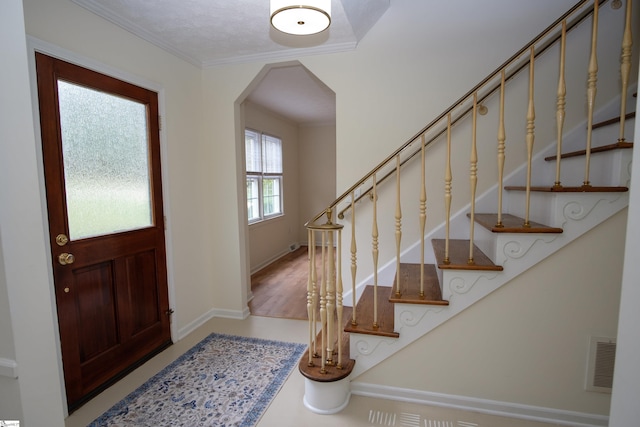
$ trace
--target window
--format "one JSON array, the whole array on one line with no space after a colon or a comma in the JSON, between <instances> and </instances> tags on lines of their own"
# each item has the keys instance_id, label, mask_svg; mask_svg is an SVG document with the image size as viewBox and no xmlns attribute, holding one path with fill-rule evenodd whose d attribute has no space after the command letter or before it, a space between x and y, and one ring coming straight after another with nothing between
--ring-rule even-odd
<instances>
[{"instance_id":1,"label":"window","mask_svg":"<svg viewBox=\"0 0 640 427\"><path fill-rule=\"evenodd\" d=\"M282 142L279 138L248 129L245 132L247 205L249 223L253 223L283 214L282 185L283 176L282 147Z\"/></svg>"}]
</instances>

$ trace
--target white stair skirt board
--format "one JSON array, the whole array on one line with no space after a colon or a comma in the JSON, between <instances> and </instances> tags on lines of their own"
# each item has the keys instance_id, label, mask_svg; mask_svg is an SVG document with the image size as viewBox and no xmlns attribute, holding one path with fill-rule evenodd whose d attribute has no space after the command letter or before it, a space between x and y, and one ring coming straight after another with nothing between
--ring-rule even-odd
<instances>
[{"instance_id":1,"label":"white stair skirt board","mask_svg":"<svg viewBox=\"0 0 640 427\"><path fill-rule=\"evenodd\" d=\"M312 381L305 377L305 392L303 402L306 408L315 413L323 415L329 415L337 413L341 411L348 405L351 393L350 388L350 376L341 380L329 382L324 382Z\"/></svg>"},{"instance_id":2,"label":"white stair skirt board","mask_svg":"<svg viewBox=\"0 0 640 427\"><path fill-rule=\"evenodd\" d=\"M354 382L351 385L352 394L356 395L393 400L411 403L450 408L512 418L542 422L566 426L595 427L607 426L609 417L595 414L560 410L552 408L541 407L462 396L399 388L373 384Z\"/></svg>"}]
</instances>

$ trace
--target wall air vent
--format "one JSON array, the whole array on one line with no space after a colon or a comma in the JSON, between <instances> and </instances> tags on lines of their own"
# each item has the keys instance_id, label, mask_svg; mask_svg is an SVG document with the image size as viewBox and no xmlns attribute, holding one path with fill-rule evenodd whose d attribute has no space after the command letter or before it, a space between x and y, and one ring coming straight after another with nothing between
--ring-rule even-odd
<instances>
[{"instance_id":1,"label":"wall air vent","mask_svg":"<svg viewBox=\"0 0 640 427\"><path fill-rule=\"evenodd\" d=\"M598 392L611 393L612 389L615 360L616 346L615 339L603 337L591 337L590 342L588 370L587 371L586 390Z\"/></svg>"}]
</instances>

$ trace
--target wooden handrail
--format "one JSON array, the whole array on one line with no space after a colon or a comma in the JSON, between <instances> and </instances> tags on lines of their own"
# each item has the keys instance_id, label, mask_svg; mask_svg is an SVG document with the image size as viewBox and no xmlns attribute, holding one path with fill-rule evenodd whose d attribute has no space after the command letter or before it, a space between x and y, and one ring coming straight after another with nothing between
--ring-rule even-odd
<instances>
[{"instance_id":1,"label":"wooden handrail","mask_svg":"<svg viewBox=\"0 0 640 427\"><path fill-rule=\"evenodd\" d=\"M563 22L567 20L567 32L572 30L591 14L593 10L593 5L577 15L568 23L572 15L586 4L592 0L581 0L568 11L546 28L515 54L508 59L480 82L456 101L449 107L365 175L337 198L324 210L305 223L305 227L314 223L324 215L327 209L334 209L353 192L403 152L424 134L433 128L457 108L469 101L473 94L480 91L484 86L501 75L501 72L520 60L512 70L507 73L506 80L509 80L523 69L529 65L529 57L522 58L523 54L529 52L533 46L549 37L542 45L535 50L535 59L542 54L557 41L561 38L561 31L556 30ZM499 80L492 88L478 97L478 104L482 104L484 100L500 88ZM469 106L451 122L452 127L472 111L473 106ZM428 146L447 132L445 127L425 143ZM419 153L421 149L416 149L401 162L401 167ZM394 174L394 170L383 175L376 183L381 183ZM338 212L338 218L342 219L351 206L350 205ZM371 191L371 187L358 196L355 201L357 203ZM600 6L609 0L596 0ZM550 36L555 29L556 33Z\"/></svg>"}]
</instances>

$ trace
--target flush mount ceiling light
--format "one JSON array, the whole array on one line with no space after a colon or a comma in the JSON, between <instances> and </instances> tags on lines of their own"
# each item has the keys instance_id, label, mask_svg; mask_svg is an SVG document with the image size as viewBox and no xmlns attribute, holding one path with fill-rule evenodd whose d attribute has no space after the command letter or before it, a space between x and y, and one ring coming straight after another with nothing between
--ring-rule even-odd
<instances>
[{"instance_id":1,"label":"flush mount ceiling light","mask_svg":"<svg viewBox=\"0 0 640 427\"><path fill-rule=\"evenodd\" d=\"M331 0L299 0L305 2L305 4L296 3L289 0L271 0L270 6L271 18L271 25L276 29L287 34L298 35L309 35L321 32L328 28L331 22Z\"/></svg>"}]
</instances>

